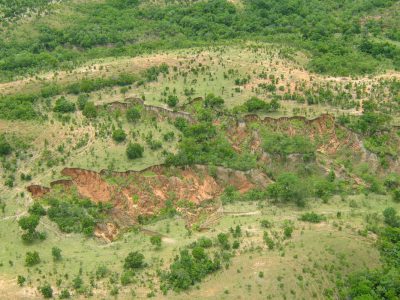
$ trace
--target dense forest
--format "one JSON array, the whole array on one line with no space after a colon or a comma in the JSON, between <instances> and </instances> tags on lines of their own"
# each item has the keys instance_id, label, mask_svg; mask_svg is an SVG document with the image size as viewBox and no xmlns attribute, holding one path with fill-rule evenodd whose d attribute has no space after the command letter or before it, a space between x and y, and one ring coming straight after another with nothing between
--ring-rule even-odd
<instances>
[{"instance_id":1,"label":"dense forest","mask_svg":"<svg viewBox=\"0 0 400 300\"><path fill-rule=\"evenodd\" d=\"M23 74L38 70L54 68L68 68L75 64L89 59L109 56L136 55L154 50L213 44L222 42L241 43L245 40L258 40L274 42L282 42L299 49L309 52L311 59L308 66L313 71L335 75L346 75L370 73L382 67L400 68L400 49L396 43L400 38L397 32L384 25L382 18L375 18L374 14L379 9L389 10L398 1L368 0L351 1L287 0L278 2L270 0L242 1L241 7L224 0L198 1L167 1L163 4L153 4L137 0L106 0L99 2L78 2L70 1L60 4L59 9L68 6L73 12L68 15L50 7L45 16L31 12L33 19L11 22L12 18L5 18L2 22L3 31L0 41L0 67L2 80L6 80L17 74ZM14 19L32 7L43 7L44 0L16 2L4 1L0 8L4 15L15 15ZM396 20L395 15L387 19Z\"/></svg>"}]
</instances>

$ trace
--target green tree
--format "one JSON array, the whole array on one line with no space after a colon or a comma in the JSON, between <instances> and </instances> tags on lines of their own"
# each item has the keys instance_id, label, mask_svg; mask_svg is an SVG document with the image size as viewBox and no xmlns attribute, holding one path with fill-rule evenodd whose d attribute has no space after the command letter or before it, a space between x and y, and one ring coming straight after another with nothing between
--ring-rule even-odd
<instances>
[{"instance_id":1,"label":"green tree","mask_svg":"<svg viewBox=\"0 0 400 300\"><path fill-rule=\"evenodd\" d=\"M133 123L138 121L141 117L140 111L135 107L132 107L126 111L126 117L128 121Z\"/></svg>"},{"instance_id":2,"label":"green tree","mask_svg":"<svg viewBox=\"0 0 400 300\"><path fill-rule=\"evenodd\" d=\"M62 255L61 254L62 250L59 248L55 246L53 247L52 248L52 256L54 261L60 261L62 259Z\"/></svg>"},{"instance_id":3,"label":"green tree","mask_svg":"<svg viewBox=\"0 0 400 300\"><path fill-rule=\"evenodd\" d=\"M46 211L42 205L40 203L36 202L28 209L28 212L32 215L38 216L42 216L46 215Z\"/></svg>"},{"instance_id":4,"label":"green tree","mask_svg":"<svg viewBox=\"0 0 400 300\"><path fill-rule=\"evenodd\" d=\"M26 254L25 261L25 265L29 267L39 264L41 260L38 252L36 251L31 251L33 252L28 251Z\"/></svg>"},{"instance_id":5,"label":"green tree","mask_svg":"<svg viewBox=\"0 0 400 300\"><path fill-rule=\"evenodd\" d=\"M40 217L37 215L28 215L30 216L22 217L18 222L19 226L24 230L26 230L29 232L34 232L39 223Z\"/></svg>"},{"instance_id":6,"label":"green tree","mask_svg":"<svg viewBox=\"0 0 400 300\"><path fill-rule=\"evenodd\" d=\"M115 130L114 130L112 134L112 138L118 143L122 143L121 142L125 141L126 138L126 134L124 130L120 128Z\"/></svg>"},{"instance_id":7,"label":"green tree","mask_svg":"<svg viewBox=\"0 0 400 300\"><path fill-rule=\"evenodd\" d=\"M177 96L175 95L169 95L167 99L167 105L170 107L176 107L176 105L177 105L179 101Z\"/></svg>"},{"instance_id":8,"label":"green tree","mask_svg":"<svg viewBox=\"0 0 400 300\"><path fill-rule=\"evenodd\" d=\"M58 99L57 99L53 110L54 112L65 113L69 113L74 112L76 108L74 103L73 103L69 101L63 96Z\"/></svg>"},{"instance_id":9,"label":"green tree","mask_svg":"<svg viewBox=\"0 0 400 300\"><path fill-rule=\"evenodd\" d=\"M131 160L143 157L144 148L139 144L137 143L129 143L127 147L126 152L128 159L132 159Z\"/></svg>"},{"instance_id":10,"label":"green tree","mask_svg":"<svg viewBox=\"0 0 400 300\"><path fill-rule=\"evenodd\" d=\"M87 102L85 105L83 110L82 113L86 118L92 118L92 119L97 117L97 109L93 102Z\"/></svg>"},{"instance_id":11,"label":"green tree","mask_svg":"<svg viewBox=\"0 0 400 300\"><path fill-rule=\"evenodd\" d=\"M50 284L47 283L45 284L41 287L39 289L44 298L52 298L53 296L53 290Z\"/></svg>"},{"instance_id":12,"label":"green tree","mask_svg":"<svg viewBox=\"0 0 400 300\"><path fill-rule=\"evenodd\" d=\"M224 99L218 96L216 96L213 94L208 94L205 99L204 103L205 107L216 108L221 108L224 104Z\"/></svg>"},{"instance_id":13,"label":"green tree","mask_svg":"<svg viewBox=\"0 0 400 300\"><path fill-rule=\"evenodd\" d=\"M127 270L132 270L142 268L145 266L144 259L144 255L141 253L137 251L133 251L135 252L130 252L126 258L125 257L124 268Z\"/></svg>"}]
</instances>

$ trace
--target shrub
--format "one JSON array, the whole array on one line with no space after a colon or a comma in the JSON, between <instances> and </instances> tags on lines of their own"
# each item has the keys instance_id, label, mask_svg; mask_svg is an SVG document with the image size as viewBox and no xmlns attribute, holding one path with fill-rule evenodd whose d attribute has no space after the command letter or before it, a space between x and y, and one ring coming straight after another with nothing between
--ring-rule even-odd
<instances>
[{"instance_id":1,"label":"shrub","mask_svg":"<svg viewBox=\"0 0 400 300\"><path fill-rule=\"evenodd\" d=\"M213 94L208 94L206 97L204 102L205 106L205 107L216 108L221 108L224 104L224 99L223 99L220 97Z\"/></svg>"},{"instance_id":2,"label":"shrub","mask_svg":"<svg viewBox=\"0 0 400 300\"><path fill-rule=\"evenodd\" d=\"M112 136L113 140L117 142L117 143L121 143L121 142L125 141L126 137L126 134L124 130L120 128L115 130L114 130L112 134Z\"/></svg>"},{"instance_id":3,"label":"shrub","mask_svg":"<svg viewBox=\"0 0 400 300\"><path fill-rule=\"evenodd\" d=\"M7 142L6 138L2 135L0 135L0 156L6 156L12 153L12 149L11 145Z\"/></svg>"},{"instance_id":4,"label":"shrub","mask_svg":"<svg viewBox=\"0 0 400 300\"><path fill-rule=\"evenodd\" d=\"M28 211L31 215L42 216L46 215L46 210L44 208L40 203L36 202L28 209Z\"/></svg>"},{"instance_id":5,"label":"shrub","mask_svg":"<svg viewBox=\"0 0 400 300\"><path fill-rule=\"evenodd\" d=\"M285 220L283 225L284 233L284 237L287 238L291 238L292 236L293 231L294 229L294 225L291 221L287 220Z\"/></svg>"},{"instance_id":6,"label":"shrub","mask_svg":"<svg viewBox=\"0 0 400 300\"><path fill-rule=\"evenodd\" d=\"M400 189L395 189L394 191L393 189L392 196L392 200L395 202L400 202Z\"/></svg>"},{"instance_id":7,"label":"shrub","mask_svg":"<svg viewBox=\"0 0 400 300\"><path fill-rule=\"evenodd\" d=\"M228 239L228 235L224 233L219 233L221 234L218 234L217 238L219 243L222 248L227 250L231 247L230 246Z\"/></svg>"},{"instance_id":8,"label":"shrub","mask_svg":"<svg viewBox=\"0 0 400 300\"><path fill-rule=\"evenodd\" d=\"M41 216L35 215L28 215L30 216L23 217L19 219L18 223L21 228L30 232L34 232L39 223L40 217Z\"/></svg>"},{"instance_id":9,"label":"shrub","mask_svg":"<svg viewBox=\"0 0 400 300\"><path fill-rule=\"evenodd\" d=\"M18 275L17 280L17 282L20 287L23 286L26 281L26 278L24 276L20 275Z\"/></svg>"},{"instance_id":10,"label":"shrub","mask_svg":"<svg viewBox=\"0 0 400 300\"><path fill-rule=\"evenodd\" d=\"M124 265L124 269L129 270L139 269L144 267L145 265L144 260L144 256L143 254L136 251L132 252L131 251L125 259Z\"/></svg>"},{"instance_id":11,"label":"shrub","mask_svg":"<svg viewBox=\"0 0 400 300\"><path fill-rule=\"evenodd\" d=\"M127 147L126 152L128 159L132 159L131 160L143 157L144 148L139 144L137 143L129 143Z\"/></svg>"},{"instance_id":12,"label":"shrub","mask_svg":"<svg viewBox=\"0 0 400 300\"><path fill-rule=\"evenodd\" d=\"M70 292L66 289L62 289L64 290L61 290L59 298L62 299L69 299L71 297Z\"/></svg>"},{"instance_id":13,"label":"shrub","mask_svg":"<svg viewBox=\"0 0 400 300\"><path fill-rule=\"evenodd\" d=\"M124 271L121 276L120 281L121 279L121 283L124 287L125 286L133 282L133 278L132 278L134 274L133 271L129 270L128 271Z\"/></svg>"},{"instance_id":14,"label":"shrub","mask_svg":"<svg viewBox=\"0 0 400 300\"><path fill-rule=\"evenodd\" d=\"M302 221L314 223L319 223L325 220L326 220L325 216L317 214L314 212L310 212L303 214L299 219Z\"/></svg>"},{"instance_id":15,"label":"shrub","mask_svg":"<svg viewBox=\"0 0 400 300\"><path fill-rule=\"evenodd\" d=\"M62 250L59 248L55 246L53 247L52 248L52 256L54 261L60 261L62 259L62 255L61 254Z\"/></svg>"},{"instance_id":16,"label":"shrub","mask_svg":"<svg viewBox=\"0 0 400 300\"><path fill-rule=\"evenodd\" d=\"M177 96L175 95L169 95L167 99L167 105L170 107L176 107L176 105L177 105L179 101Z\"/></svg>"},{"instance_id":17,"label":"shrub","mask_svg":"<svg viewBox=\"0 0 400 300\"><path fill-rule=\"evenodd\" d=\"M109 273L109 269L104 265L102 265L98 267L96 271L96 278L99 279L105 278Z\"/></svg>"},{"instance_id":18,"label":"shrub","mask_svg":"<svg viewBox=\"0 0 400 300\"><path fill-rule=\"evenodd\" d=\"M140 112L137 108L133 107L126 111L126 117L128 121L133 123L139 120L141 116Z\"/></svg>"},{"instance_id":19,"label":"shrub","mask_svg":"<svg viewBox=\"0 0 400 300\"><path fill-rule=\"evenodd\" d=\"M85 94L80 94L78 97L77 102L78 108L79 110L83 110L84 109L86 104L87 104L89 97L89 95Z\"/></svg>"},{"instance_id":20,"label":"shrub","mask_svg":"<svg viewBox=\"0 0 400 300\"><path fill-rule=\"evenodd\" d=\"M244 106L245 106L248 112L254 112L265 109L267 105L268 104L264 101L256 97L253 97L251 98L245 102Z\"/></svg>"},{"instance_id":21,"label":"shrub","mask_svg":"<svg viewBox=\"0 0 400 300\"><path fill-rule=\"evenodd\" d=\"M157 235L153 236L150 239L151 244L157 248L160 248L161 246L162 240L161 236Z\"/></svg>"},{"instance_id":22,"label":"shrub","mask_svg":"<svg viewBox=\"0 0 400 300\"><path fill-rule=\"evenodd\" d=\"M305 206L305 199L307 195L307 191L305 187L305 183L300 180L298 176L292 173L282 173L277 179L275 183L270 184L267 188L267 192L270 197L275 200L280 200L284 202L288 202L291 201L295 202L299 206Z\"/></svg>"},{"instance_id":23,"label":"shrub","mask_svg":"<svg viewBox=\"0 0 400 300\"><path fill-rule=\"evenodd\" d=\"M275 246L275 244L273 240L269 236L268 232L264 231L263 238L263 239L267 246L269 250L273 250Z\"/></svg>"},{"instance_id":24,"label":"shrub","mask_svg":"<svg viewBox=\"0 0 400 300\"><path fill-rule=\"evenodd\" d=\"M86 118L96 118L97 116L97 109L93 102L87 102L85 105L83 110L82 113Z\"/></svg>"},{"instance_id":25,"label":"shrub","mask_svg":"<svg viewBox=\"0 0 400 300\"><path fill-rule=\"evenodd\" d=\"M394 227L400 227L400 218L397 214L397 212L394 208L390 207L388 208L387 208L383 211L384 221L387 225Z\"/></svg>"},{"instance_id":26,"label":"shrub","mask_svg":"<svg viewBox=\"0 0 400 300\"><path fill-rule=\"evenodd\" d=\"M38 289L40 290L40 291L44 298L52 298L53 296L53 290L51 286L49 286L51 285L47 283Z\"/></svg>"},{"instance_id":27,"label":"shrub","mask_svg":"<svg viewBox=\"0 0 400 300\"><path fill-rule=\"evenodd\" d=\"M192 254L186 249L182 250L175 260L170 266L170 271L163 276L163 280L166 284L161 288L165 291L171 288L176 291L185 290L196 283L201 281L205 276L214 272L220 268L220 263L218 259L211 260L205 252L204 249L199 246L192 250Z\"/></svg>"},{"instance_id":28,"label":"shrub","mask_svg":"<svg viewBox=\"0 0 400 300\"><path fill-rule=\"evenodd\" d=\"M41 260L40 259L39 253L36 251L30 252L30 251L26 253L25 261L25 265L29 267L39 264Z\"/></svg>"},{"instance_id":29,"label":"shrub","mask_svg":"<svg viewBox=\"0 0 400 300\"><path fill-rule=\"evenodd\" d=\"M268 220L264 219L263 221L262 219L260 223L262 228L271 228L272 226L272 222L271 222Z\"/></svg>"},{"instance_id":30,"label":"shrub","mask_svg":"<svg viewBox=\"0 0 400 300\"><path fill-rule=\"evenodd\" d=\"M74 103L73 103L69 101L64 97L60 97L60 98L56 100L55 106L53 109L54 112L65 113L67 113L74 112L76 108Z\"/></svg>"}]
</instances>

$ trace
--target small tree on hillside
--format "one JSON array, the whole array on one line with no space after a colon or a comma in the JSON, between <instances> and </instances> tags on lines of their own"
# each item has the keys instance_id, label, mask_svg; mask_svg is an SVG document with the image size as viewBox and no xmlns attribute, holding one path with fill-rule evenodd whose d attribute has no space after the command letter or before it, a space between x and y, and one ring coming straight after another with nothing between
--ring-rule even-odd
<instances>
[{"instance_id":1,"label":"small tree on hillside","mask_svg":"<svg viewBox=\"0 0 400 300\"><path fill-rule=\"evenodd\" d=\"M126 150L127 155L128 159L132 159L131 160L143 157L144 148L139 144L137 143L129 143Z\"/></svg>"},{"instance_id":2,"label":"small tree on hillside","mask_svg":"<svg viewBox=\"0 0 400 300\"><path fill-rule=\"evenodd\" d=\"M140 112L137 108L133 107L126 111L126 117L128 121L133 123L139 120L141 116L140 113Z\"/></svg>"},{"instance_id":3,"label":"small tree on hillside","mask_svg":"<svg viewBox=\"0 0 400 300\"><path fill-rule=\"evenodd\" d=\"M144 261L144 256L142 253L135 251L134 252L130 252L126 258L125 257L124 268L128 270L130 269L132 270L141 268L145 266Z\"/></svg>"}]
</instances>

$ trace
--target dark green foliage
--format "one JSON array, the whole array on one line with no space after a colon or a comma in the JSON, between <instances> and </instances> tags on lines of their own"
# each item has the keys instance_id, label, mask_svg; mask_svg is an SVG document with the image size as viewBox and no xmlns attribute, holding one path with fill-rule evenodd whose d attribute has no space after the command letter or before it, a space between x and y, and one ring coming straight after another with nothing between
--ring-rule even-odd
<instances>
[{"instance_id":1,"label":"dark green foliage","mask_svg":"<svg viewBox=\"0 0 400 300\"><path fill-rule=\"evenodd\" d=\"M198 246L193 249L191 254L187 249L181 251L180 255L176 256L175 261L171 264L170 269L163 277L164 284L161 289L165 291L169 289L176 291L186 290L195 284L199 282L208 275L216 271L220 268L220 263L218 259L211 260L208 255L204 250L204 248Z\"/></svg>"},{"instance_id":2,"label":"dark green foliage","mask_svg":"<svg viewBox=\"0 0 400 300\"><path fill-rule=\"evenodd\" d=\"M277 201L289 202L293 202L300 206L305 206L305 200L307 195L307 191L305 182L302 182L298 176L292 173L282 173L277 179L275 183L270 184L267 188L267 190L269 197Z\"/></svg>"},{"instance_id":3,"label":"dark green foliage","mask_svg":"<svg viewBox=\"0 0 400 300\"><path fill-rule=\"evenodd\" d=\"M153 236L150 239L151 244L157 248L160 248L161 246L162 240L161 236L157 235Z\"/></svg>"},{"instance_id":4,"label":"dark green foliage","mask_svg":"<svg viewBox=\"0 0 400 300\"><path fill-rule=\"evenodd\" d=\"M270 228L272 227L272 223L268 220L265 219L261 221L260 224L262 228Z\"/></svg>"},{"instance_id":5,"label":"dark green foliage","mask_svg":"<svg viewBox=\"0 0 400 300\"><path fill-rule=\"evenodd\" d=\"M187 122L179 121L179 125L182 129L184 136L179 146L179 150L178 154L167 157L166 164L177 165L208 164L213 165L220 165L241 170L248 170L255 167L256 163L255 156L248 153L243 153L239 154L235 152L232 146L224 135L218 132L216 127L211 123L207 122L203 122L193 125L188 125Z\"/></svg>"},{"instance_id":6,"label":"dark green foliage","mask_svg":"<svg viewBox=\"0 0 400 300\"><path fill-rule=\"evenodd\" d=\"M208 94L205 99L204 102L205 107L208 108L221 108L224 104L224 99L218 96L216 96L213 94Z\"/></svg>"},{"instance_id":7,"label":"dark green foliage","mask_svg":"<svg viewBox=\"0 0 400 300\"><path fill-rule=\"evenodd\" d=\"M115 130L114 130L112 134L112 136L113 140L117 142L117 143L121 143L121 142L125 141L126 137L126 134L124 130L120 128Z\"/></svg>"},{"instance_id":8,"label":"dark green foliage","mask_svg":"<svg viewBox=\"0 0 400 300\"><path fill-rule=\"evenodd\" d=\"M394 191L393 189L392 196L393 201L399 203L400 201L400 189L395 189Z\"/></svg>"},{"instance_id":9,"label":"dark green foliage","mask_svg":"<svg viewBox=\"0 0 400 300\"><path fill-rule=\"evenodd\" d=\"M386 224L392 227L400 227L400 216L398 216L397 212L394 208L390 207L388 208L387 208L383 211L384 221Z\"/></svg>"},{"instance_id":10,"label":"dark green foliage","mask_svg":"<svg viewBox=\"0 0 400 300\"><path fill-rule=\"evenodd\" d=\"M126 117L128 121L133 123L139 120L141 116L140 112L137 108L133 107L126 111Z\"/></svg>"},{"instance_id":11,"label":"dark green foliage","mask_svg":"<svg viewBox=\"0 0 400 300\"><path fill-rule=\"evenodd\" d=\"M398 29L382 25L377 38L369 39L362 38L371 34L369 29L361 20L375 9L388 7L396 1L347 1L339 4L335 1L272 1L268 0L244 1L240 9L227 0L197 1L169 1L164 5L137 5L137 0L109 0L102 2L80 2L70 5L71 14L60 15L59 23L65 25L60 27L43 21L32 24L33 35L27 36L21 41L11 28L5 28L0 49L1 56L0 67L2 77L62 66L71 61L75 63L95 58L113 56L136 55L158 49L179 48L196 45L202 45L235 39L272 41L286 43L308 51L311 55L310 67L315 71L337 75L373 72L380 62L387 60L398 65L398 46L386 40L398 38ZM46 0L3 1L3 12L8 17L19 16L29 9L46 7ZM168 66L161 65L153 67L144 74L146 81L157 80L159 73L168 73ZM92 85L81 89L79 84L75 93L92 91ZM244 84L248 78L239 78L238 84ZM150 32L153 39L147 39Z\"/></svg>"},{"instance_id":12,"label":"dark green foliage","mask_svg":"<svg viewBox=\"0 0 400 300\"><path fill-rule=\"evenodd\" d=\"M319 223L327 219L326 218L326 217L322 215L320 215L314 212L307 212L309 213L302 214L299 220L307 222L315 223Z\"/></svg>"},{"instance_id":13,"label":"dark green foliage","mask_svg":"<svg viewBox=\"0 0 400 300\"><path fill-rule=\"evenodd\" d=\"M228 235L224 233L221 233L217 235L218 242L223 249L228 250L230 249L229 238L228 240Z\"/></svg>"},{"instance_id":14,"label":"dark green foliage","mask_svg":"<svg viewBox=\"0 0 400 300\"><path fill-rule=\"evenodd\" d=\"M378 245L384 264L382 268L370 271L366 271L354 274L348 278L346 282L340 283L339 288L342 292L342 298L359 299L400 299L400 221L395 210L390 208L384 210L384 214L385 222L388 226L379 231Z\"/></svg>"},{"instance_id":15,"label":"dark green foliage","mask_svg":"<svg viewBox=\"0 0 400 300\"><path fill-rule=\"evenodd\" d=\"M59 248L55 246L53 247L52 248L52 256L54 261L60 261L62 259L62 255L61 254L62 250Z\"/></svg>"},{"instance_id":16,"label":"dark green foliage","mask_svg":"<svg viewBox=\"0 0 400 300\"><path fill-rule=\"evenodd\" d=\"M389 299L398 299L400 296L400 274L399 269L393 268L388 268L383 270L377 270L366 272L358 273L351 276L350 277L345 285L349 286L348 290L344 293L343 298L344 299L348 297L351 299L364 299L368 300Z\"/></svg>"},{"instance_id":17,"label":"dark green foliage","mask_svg":"<svg viewBox=\"0 0 400 300\"><path fill-rule=\"evenodd\" d=\"M35 202L28 210L28 211L31 215L42 216L46 215L46 211L42 205L38 202Z\"/></svg>"},{"instance_id":18,"label":"dark green foliage","mask_svg":"<svg viewBox=\"0 0 400 300\"><path fill-rule=\"evenodd\" d=\"M144 148L139 144L137 143L129 143L127 147L126 152L128 159L132 159L131 160L143 157Z\"/></svg>"},{"instance_id":19,"label":"dark green foliage","mask_svg":"<svg viewBox=\"0 0 400 300\"><path fill-rule=\"evenodd\" d=\"M285 238L291 238L292 236L292 234L294 230L294 226L293 222L289 221L290 220L285 220L283 225L284 235Z\"/></svg>"},{"instance_id":20,"label":"dark green foliage","mask_svg":"<svg viewBox=\"0 0 400 300\"><path fill-rule=\"evenodd\" d=\"M83 115L88 118L96 118L97 116L97 109L93 102L86 102L82 112Z\"/></svg>"},{"instance_id":21,"label":"dark green foliage","mask_svg":"<svg viewBox=\"0 0 400 300\"><path fill-rule=\"evenodd\" d=\"M175 138L175 134L172 130L171 132L168 132L163 135L163 137L164 141L169 142L173 141Z\"/></svg>"},{"instance_id":22,"label":"dark green foliage","mask_svg":"<svg viewBox=\"0 0 400 300\"><path fill-rule=\"evenodd\" d=\"M16 95L0 97L0 119L13 120L31 120L37 118L37 114L34 108L34 102L38 99L38 95L30 95L16 94Z\"/></svg>"},{"instance_id":23,"label":"dark green foliage","mask_svg":"<svg viewBox=\"0 0 400 300\"><path fill-rule=\"evenodd\" d=\"M101 203L97 205L89 200L84 200L74 197L71 199L66 199L62 201L54 198L48 199L50 207L47 212L49 219L56 223L61 231L69 233L71 232L82 233L89 236L93 234L96 223L103 219L105 212L111 207L102 205Z\"/></svg>"},{"instance_id":24,"label":"dark green foliage","mask_svg":"<svg viewBox=\"0 0 400 300\"><path fill-rule=\"evenodd\" d=\"M44 298L52 298L53 296L53 290L50 284L47 283L45 284L39 288L40 291Z\"/></svg>"},{"instance_id":25,"label":"dark green foliage","mask_svg":"<svg viewBox=\"0 0 400 300\"><path fill-rule=\"evenodd\" d=\"M169 69L168 65L164 64L159 65L161 66L154 66L149 68L145 70L144 75L145 78L148 82L155 81L157 80L159 75L162 74L168 74L169 70Z\"/></svg>"},{"instance_id":26,"label":"dark green foliage","mask_svg":"<svg viewBox=\"0 0 400 300\"><path fill-rule=\"evenodd\" d=\"M18 223L21 228L22 229L27 231L34 232L39 223L40 219L40 215L28 215L30 216L22 217L20 218L18 222Z\"/></svg>"},{"instance_id":27,"label":"dark green foliage","mask_svg":"<svg viewBox=\"0 0 400 300\"><path fill-rule=\"evenodd\" d=\"M273 250L275 246L275 242L273 240L269 235L268 232L264 231L263 238L263 239L267 246L269 250Z\"/></svg>"},{"instance_id":28,"label":"dark green foliage","mask_svg":"<svg viewBox=\"0 0 400 300\"><path fill-rule=\"evenodd\" d=\"M121 275L121 283L124 287L125 286L133 282L133 278L134 272L130 270L126 271L124 271Z\"/></svg>"},{"instance_id":29,"label":"dark green foliage","mask_svg":"<svg viewBox=\"0 0 400 300\"><path fill-rule=\"evenodd\" d=\"M108 268L104 265L102 265L98 267L96 271L96 277L98 280L106 277L110 272Z\"/></svg>"},{"instance_id":30,"label":"dark green foliage","mask_svg":"<svg viewBox=\"0 0 400 300\"><path fill-rule=\"evenodd\" d=\"M40 256L39 258L39 253L36 251L34 251L30 252L30 251L26 253L25 261L25 265L29 267L31 267L40 263L41 261Z\"/></svg>"},{"instance_id":31,"label":"dark green foliage","mask_svg":"<svg viewBox=\"0 0 400 300\"><path fill-rule=\"evenodd\" d=\"M69 299L71 297L70 292L66 289L62 289L64 290L61 290L59 298L62 299Z\"/></svg>"},{"instance_id":32,"label":"dark green foliage","mask_svg":"<svg viewBox=\"0 0 400 300\"><path fill-rule=\"evenodd\" d=\"M124 265L124 269L128 270L132 270L139 269L145 267L144 259L144 255L142 253L135 251L134 252L130 252L126 258L125 257Z\"/></svg>"},{"instance_id":33,"label":"dark green foliage","mask_svg":"<svg viewBox=\"0 0 400 300\"><path fill-rule=\"evenodd\" d=\"M5 156L11 154L12 150L12 148L11 146L6 139L4 135L0 135L0 156Z\"/></svg>"},{"instance_id":34,"label":"dark green foliage","mask_svg":"<svg viewBox=\"0 0 400 300\"><path fill-rule=\"evenodd\" d=\"M262 135L262 146L265 151L273 155L277 155L285 158L291 154L302 154L304 158L308 158L313 155L315 151L315 147L308 137L299 135L291 136L281 133L270 132L264 131Z\"/></svg>"},{"instance_id":35,"label":"dark green foliage","mask_svg":"<svg viewBox=\"0 0 400 300\"><path fill-rule=\"evenodd\" d=\"M246 108L247 112L257 112L261 111L266 112L272 112L277 111L280 107L280 106L279 102L275 99L271 100L270 104L256 97L252 97L252 98L245 102L244 107Z\"/></svg>"},{"instance_id":36,"label":"dark green foliage","mask_svg":"<svg viewBox=\"0 0 400 300\"><path fill-rule=\"evenodd\" d=\"M17 280L18 285L21 287L23 286L26 281L26 278L24 276L20 275L18 275Z\"/></svg>"},{"instance_id":37,"label":"dark green foliage","mask_svg":"<svg viewBox=\"0 0 400 300\"><path fill-rule=\"evenodd\" d=\"M55 105L53 109L54 112L64 113L68 113L73 112L76 110L75 104L69 101L64 97L59 97L61 98L57 99Z\"/></svg>"},{"instance_id":38,"label":"dark green foliage","mask_svg":"<svg viewBox=\"0 0 400 300\"><path fill-rule=\"evenodd\" d=\"M167 99L167 105L170 107L176 107L176 105L177 105L179 101L177 96L175 95L169 95Z\"/></svg>"},{"instance_id":39,"label":"dark green foliage","mask_svg":"<svg viewBox=\"0 0 400 300\"><path fill-rule=\"evenodd\" d=\"M83 93L88 93L102 89L107 87L120 86L125 86L134 83L137 79L135 75L121 74L116 76L107 78L102 78L88 79L88 78L78 81L80 82L73 83L69 85L65 88L66 92L77 95Z\"/></svg>"},{"instance_id":40,"label":"dark green foliage","mask_svg":"<svg viewBox=\"0 0 400 300\"><path fill-rule=\"evenodd\" d=\"M80 94L78 97L77 101L77 105L79 110L83 110L85 107L85 106L89 99L89 96L86 94Z\"/></svg>"},{"instance_id":41,"label":"dark green foliage","mask_svg":"<svg viewBox=\"0 0 400 300\"><path fill-rule=\"evenodd\" d=\"M185 118L181 117L177 117L175 120L174 124L176 128L183 132L189 125L188 121Z\"/></svg>"},{"instance_id":42,"label":"dark green foliage","mask_svg":"<svg viewBox=\"0 0 400 300\"><path fill-rule=\"evenodd\" d=\"M203 248L208 248L212 247L213 244L211 239L204 237L202 237L198 239L195 244L196 245Z\"/></svg>"}]
</instances>

